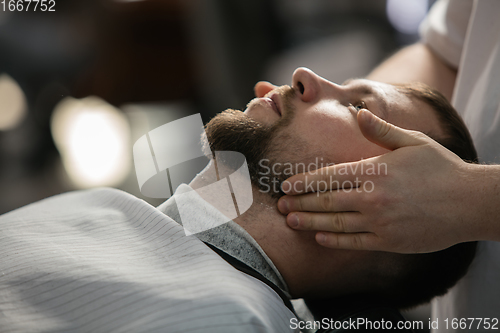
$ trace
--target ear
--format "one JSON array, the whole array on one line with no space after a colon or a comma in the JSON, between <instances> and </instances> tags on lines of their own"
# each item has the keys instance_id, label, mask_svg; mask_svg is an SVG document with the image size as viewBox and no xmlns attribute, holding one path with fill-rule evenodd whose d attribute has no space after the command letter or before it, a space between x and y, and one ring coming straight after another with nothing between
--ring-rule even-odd
<instances>
[{"instance_id":1,"label":"ear","mask_svg":"<svg viewBox=\"0 0 500 333\"><path fill-rule=\"evenodd\" d=\"M275 89L279 87L275 85L274 85L269 82L265 81L260 81L255 84L254 89L255 96L259 98L264 97L266 94Z\"/></svg>"}]
</instances>

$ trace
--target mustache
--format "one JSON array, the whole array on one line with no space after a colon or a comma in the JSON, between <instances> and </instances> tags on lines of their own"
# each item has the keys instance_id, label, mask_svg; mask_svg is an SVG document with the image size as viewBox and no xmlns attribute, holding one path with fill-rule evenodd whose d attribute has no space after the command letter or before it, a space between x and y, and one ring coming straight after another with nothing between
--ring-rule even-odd
<instances>
[{"instance_id":1,"label":"mustache","mask_svg":"<svg viewBox=\"0 0 500 333\"><path fill-rule=\"evenodd\" d=\"M209 141L204 143L205 152L219 150L223 147L227 150L240 151L240 147L249 145L249 140L255 141L255 147L269 149L268 143L284 128L288 126L295 116L296 108L293 102L297 93L295 89L288 85L283 85L267 93L264 97L268 97L277 93L280 97L282 117L272 125L265 125L256 121L241 111L232 109L228 109L215 116L209 123L205 125L205 130ZM248 105L258 102L258 98L254 98ZM252 148L253 155L259 155ZM247 149L246 153L250 153Z\"/></svg>"},{"instance_id":2,"label":"mustache","mask_svg":"<svg viewBox=\"0 0 500 333\"><path fill-rule=\"evenodd\" d=\"M288 124L292 120L295 113L295 107L293 101L297 93L295 89L288 85L285 85L278 87L267 93L264 97L269 98L275 94L279 94L281 103L280 108L282 117L274 126L282 127ZM254 98L248 103L246 107L249 108L254 104L258 103L259 98Z\"/></svg>"},{"instance_id":3,"label":"mustache","mask_svg":"<svg viewBox=\"0 0 500 333\"><path fill-rule=\"evenodd\" d=\"M283 85L274 89L267 93L264 97L268 97L275 93L279 94L283 100L283 102L291 102L291 101L296 95L296 90L290 86L288 85Z\"/></svg>"}]
</instances>

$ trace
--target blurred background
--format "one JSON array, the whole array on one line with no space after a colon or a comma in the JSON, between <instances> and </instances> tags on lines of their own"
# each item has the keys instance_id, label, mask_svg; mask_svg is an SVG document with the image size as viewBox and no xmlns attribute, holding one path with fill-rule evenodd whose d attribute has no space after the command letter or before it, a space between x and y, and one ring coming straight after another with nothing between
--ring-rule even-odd
<instances>
[{"instance_id":1,"label":"blurred background","mask_svg":"<svg viewBox=\"0 0 500 333\"><path fill-rule=\"evenodd\" d=\"M300 66L308 67L329 80L340 83L349 77L363 77L378 63L401 47L418 40L418 26L434 0L109 0L56 0L52 11L34 10L10 11L8 6L0 8L0 214L52 195L72 190L101 186L110 186L122 189L157 205L163 200L144 198L139 191L131 154L133 143L148 131L176 119L200 112L205 122L218 112L230 107L242 110L253 95L253 84L262 79L278 84L289 84L293 70ZM428 307L412 312L422 316L425 324L429 318Z\"/></svg>"}]
</instances>

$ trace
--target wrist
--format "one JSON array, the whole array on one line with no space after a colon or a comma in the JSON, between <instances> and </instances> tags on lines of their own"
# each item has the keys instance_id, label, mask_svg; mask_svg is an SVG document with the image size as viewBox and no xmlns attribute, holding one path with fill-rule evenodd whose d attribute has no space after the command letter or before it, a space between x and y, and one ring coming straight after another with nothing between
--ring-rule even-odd
<instances>
[{"instance_id":1,"label":"wrist","mask_svg":"<svg viewBox=\"0 0 500 333\"><path fill-rule=\"evenodd\" d=\"M462 205L468 212L469 217L467 218L471 223L468 228L464 228L467 232L467 240L485 240L500 241L500 222L496 222L500 219L500 165L472 164L466 163L466 173L468 190L464 192L468 195Z\"/></svg>"}]
</instances>

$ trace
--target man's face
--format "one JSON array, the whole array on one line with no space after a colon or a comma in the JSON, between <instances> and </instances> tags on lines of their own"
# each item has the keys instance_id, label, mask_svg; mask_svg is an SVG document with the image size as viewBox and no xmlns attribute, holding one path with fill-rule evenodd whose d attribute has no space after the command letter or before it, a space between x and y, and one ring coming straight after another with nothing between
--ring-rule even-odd
<instances>
[{"instance_id":1,"label":"man's face","mask_svg":"<svg viewBox=\"0 0 500 333\"><path fill-rule=\"evenodd\" d=\"M367 80L351 80L341 85L333 83L304 68L299 68L293 73L292 86L278 87L267 82L258 82L255 87L256 98L251 101L244 112L234 111L219 115L207 127L207 134L213 150L238 150L246 156L254 184L263 191L269 189L269 185L261 179L269 178L269 170L274 166L277 173L271 174L281 182L293 174L306 171L303 167L314 169L333 163L351 162L383 154L388 150L368 141L362 134L357 123L357 111L361 108L367 109L383 119L400 127L421 131L435 137L443 135L436 114L429 105L411 98L396 90L394 86Z\"/></svg>"}]
</instances>

